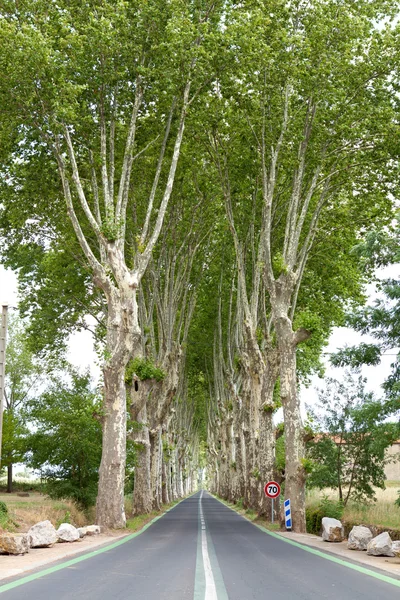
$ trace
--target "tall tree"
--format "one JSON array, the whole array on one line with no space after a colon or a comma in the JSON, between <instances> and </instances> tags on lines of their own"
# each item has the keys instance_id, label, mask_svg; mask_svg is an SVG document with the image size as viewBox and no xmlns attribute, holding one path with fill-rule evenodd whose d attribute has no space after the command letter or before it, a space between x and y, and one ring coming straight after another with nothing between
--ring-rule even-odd
<instances>
[{"instance_id":1,"label":"tall tree","mask_svg":"<svg viewBox=\"0 0 400 600\"><path fill-rule=\"evenodd\" d=\"M389 376L383 384L387 399L391 401L394 409L400 407L400 366L398 350L400 346L400 279L390 278L378 282L379 296L373 303L347 314L346 324L362 334L369 334L375 339L375 343L367 343L363 342L356 346L346 346L331 356L331 361L334 366L347 366L357 369L364 364L371 365L379 365L385 353L395 356L391 366L392 370ZM398 215L391 228L383 230L373 230L368 233L365 240L357 245L354 250L363 262L366 268L387 266L392 265L397 269L400 258L400 229Z\"/></svg>"},{"instance_id":2,"label":"tall tree","mask_svg":"<svg viewBox=\"0 0 400 600\"><path fill-rule=\"evenodd\" d=\"M100 410L100 399L97 392L93 389L89 374L81 374L69 364L63 364L62 369L53 372L46 390L28 402L25 410L26 416L31 426L31 432L26 438L27 465L39 471L47 486L47 491L53 498L72 498L81 508L86 509L94 505L96 500L101 454L101 425L95 417Z\"/></svg>"},{"instance_id":3,"label":"tall tree","mask_svg":"<svg viewBox=\"0 0 400 600\"><path fill-rule=\"evenodd\" d=\"M26 344L26 325L17 314L12 312L9 317L8 340L6 352L6 371L4 396L5 406L3 417L3 425L2 454L1 467L7 466L7 492L11 494L13 485L13 464L23 461L26 449L26 436L28 432L25 421L24 414L27 405L39 388L44 370L44 366L41 362L34 358L33 354Z\"/></svg>"},{"instance_id":4,"label":"tall tree","mask_svg":"<svg viewBox=\"0 0 400 600\"><path fill-rule=\"evenodd\" d=\"M386 450L398 438L399 426L395 423L390 423L386 420L393 412L393 407L387 402L376 399L373 394L365 390L365 381L360 376L356 379L348 373L342 382L328 378L326 389L319 392L319 405L311 411L316 434L309 446L309 455L315 462L315 467L310 477L310 484L321 488L330 487L338 490L338 498L345 506L350 498L361 502L375 499L374 487L385 488L385 475L384 468L388 461Z\"/></svg>"},{"instance_id":5,"label":"tall tree","mask_svg":"<svg viewBox=\"0 0 400 600\"><path fill-rule=\"evenodd\" d=\"M141 331L138 319L137 292L160 234L174 182L187 115L192 100L207 81L212 38L209 33L218 21L217 3L213 2L95 2L88 4L61 1L55 4L40 2L7 2L0 12L1 71L8 74L1 82L2 120L9 119L16 124L20 135L7 171L11 196L17 197L32 174L39 169L41 176L51 182L52 195L30 204L30 219L39 217L57 235L58 221L63 213L62 200L95 286L104 294L107 306L106 345L104 367L103 446L97 506L97 522L110 527L125 527L124 494L126 427L125 368L130 358L140 353Z\"/></svg>"},{"instance_id":6,"label":"tall tree","mask_svg":"<svg viewBox=\"0 0 400 600\"><path fill-rule=\"evenodd\" d=\"M311 336L305 322L296 325L296 311L308 265L321 225L329 223L327 241L331 241L338 226L356 234L369 219L379 217L377 206L381 207L382 217L390 212L391 177L387 137L394 121L394 92L391 82L398 57L397 47L398 29L390 20L391 4L379 2L338 2L331 0L312 4L273 2L231 4L225 18L231 44L226 60L235 64L235 72L228 68L220 78L212 106L209 132L209 147L218 171L229 223L235 246L244 328L243 336L256 359L258 355L256 331L260 326L268 357L276 350L279 362L280 395L285 419L286 463L285 497L291 498L294 530L305 531L305 473L303 463L305 449L297 382L297 346ZM251 365L251 393L258 398L250 403L254 416L262 404L260 367ZM252 243L248 243L249 197L255 205ZM273 390L274 368L263 369L271 383L266 389ZM386 10L388 21L382 29L375 26ZM258 427L258 419L254 417L252 427ZM249 261L247 247L254 253Z\"/></svg>"}]
</instances>

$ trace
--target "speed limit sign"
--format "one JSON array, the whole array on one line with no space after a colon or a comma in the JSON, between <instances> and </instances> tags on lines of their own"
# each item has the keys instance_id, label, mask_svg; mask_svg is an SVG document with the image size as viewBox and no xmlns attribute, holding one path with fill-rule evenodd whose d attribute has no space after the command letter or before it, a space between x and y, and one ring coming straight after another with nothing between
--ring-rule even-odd
<instances>
[{"instance_id":1,"label":"speed limit sign","mask_svg":"<svg viewBox=\"0 0 400 600\"><path fill-rule=\"evenodd\" d=\"M264 489L265 495L269 498L273 499L278 497L281 493L281 489L280 484L274 481L270 481L265 485Z\"/></svg>"}]
</instances>

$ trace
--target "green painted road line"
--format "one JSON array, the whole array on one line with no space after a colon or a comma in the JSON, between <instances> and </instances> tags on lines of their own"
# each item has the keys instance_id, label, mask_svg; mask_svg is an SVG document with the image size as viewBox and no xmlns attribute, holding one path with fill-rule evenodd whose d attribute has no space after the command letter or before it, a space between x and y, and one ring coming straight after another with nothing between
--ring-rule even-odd
<instances>
[{"instance_id":1,"label":"green painted road line","mask_svg":"<svg viewBox=\"0 0 400 600\"><path fill-rule=\"evenodd\" d=\"M15 581L0 586L0 594L40 578L76 564L83 561L115 548L133 539L144 532L146 530L153 524L167 513L174 509L182 502L192 496L188 496L180 501L172 507L168 509L162 514L157 516L148 523L139 531L129 535L118 541L97 550L92 551L75 558L54 566L21 578Z\"/></svg>"},{"instance_id":2,"label":"green painted road line","mask_svg":"<svg viewBox=\"0 0 400 600\"><path fill-rule=\"evenodd\" d=\"M382 574L361 566L336 557L325 553L321 551L292 540L273 532L258 524L253 523L247 519L246 520L250 523L265 533L275 538L299 548L305 551L350 569L354 570L392 585L396 587L400 587L400 580ZM240 516L242 516L234 509L227 505L218 498L214 496L212 496L222 504Z\"/></svg>"},{"instance_id":3,"label":"green painted road line","mask_svg":"<svg viewBox=\"0 0 400 600\"><path fill-rule=\"evenodd\" d=\"M218 600L229 600L227 592L221 571L219 565L214 546L211 534L208 529L206 531L208 548L209 550L210 560L214 577L215 585L217 593Z\"/></svg>"}]
</instances>

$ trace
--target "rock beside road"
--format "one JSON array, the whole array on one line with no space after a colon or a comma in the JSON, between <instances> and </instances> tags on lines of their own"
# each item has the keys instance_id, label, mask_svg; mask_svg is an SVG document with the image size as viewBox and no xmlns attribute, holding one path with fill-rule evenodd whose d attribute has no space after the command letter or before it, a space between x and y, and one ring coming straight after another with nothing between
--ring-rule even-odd
<instances>
[{"instance_id":1,"label":"rock beside road","mask_svg":"<svg viewBox=\"0 0 400 600\"><path fill-rule=\"evenodd\" d=\"M332 518L327 517L323 517L322 522L322 540L330 542L339 542L343 541L344 537L344 529L342 524L339 520Z\"/></svg>"},{"instance_id":2,"label":"rock beside road","mask_svg":"<svg viewBox=\"0 0 400 600\"><path fill-rule=\"evenodd\" d=\"M400 558L400 541L393 541L392 544L392 552L393 552L395 556Z\"/></svg>"},{"instance_id":3,"label":"rock beside road","mask_svg":"<svg viewBox=\"0 0 400 600\"><path fill-rule=\"evenodd\" d=\"M58 538L57 533L55 528L49 520L45 520L36 524L29 529L28 534L30 541L30 545L32 548L49 547L55 544Z\"/></svg>"},{"instance_id":4,"label":"rock beside road","mask_svg":"<svg viewBox=\"0 0 400 600\"><path fill-rule=\"evenodd\" d=\"M85 528L86 529L86 533L88 536L99 535L101 532L101 527L98 525L90 525Z\"/></svg>"},{"instance_id":5,"label":"rock beside road","mask_svg":"<svg viewBox=\"0 0 400 600\"><path fill-rule=\"evenodd\" d=\"M395 554L392 549L393 542L392 541L389 534L387 532L383 532L374 538L368 543L367 550L367 555L380 556L388 556L392 557L396 555Z\"/></svg>"},{"instance_id":6,"label":"rock beside road","mask_svg":"<svg viewBox=\"0 0 400 600\"><path fill-rule=\"evenodd\" d=\"M68 523L62 523L58 529L56 533L57 533L58 541L61 542L74 542L80 539L80 535L78 530L75 527Z\"/></svg>"},{"instance_id":7,"label":"rock beside road","mask_svg":"<svg viewBox=\"0 0 400 600\"><path fill-rule=\"evenodd\" d=\"M373 534L367 527L363 526L354 526L349 534L348 541L347 545L349 549L354 550L359 550L361 551L366 550L369 543L373 538Z\"/></svg>"},{"instance_id":8,"label":"rock beside road","mask_svg":"<svg viewBox=\"0 0 400 600\"><path fill-rule=\"evenodd\" d=\"M29 552L30 542L28 534L22 534L2 533L0 536L0 554L6 554L21 555Z\"/></svg>"}]
</instances>

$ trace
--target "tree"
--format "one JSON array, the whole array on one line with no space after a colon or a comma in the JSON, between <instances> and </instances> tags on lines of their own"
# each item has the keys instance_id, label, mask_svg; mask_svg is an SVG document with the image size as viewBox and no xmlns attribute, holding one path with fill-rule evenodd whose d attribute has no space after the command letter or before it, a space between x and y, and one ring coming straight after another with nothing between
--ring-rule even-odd
<instances>
[{"instance_id":1,"label":"tree","mask_svg":"<svg viewBox=\"0 0 400 600\"><path fill-rule=\"evenodd\" d=\"M59 2L55 4L27 2L22 8L11 2L2 8L0 21L1 69L9 75L2 82L0 92L3 120L10 119L22 133L6 169L10 196L19 197L35 180L38 167L49 193L44 199L36 188L37 203L29 203L31 210L27 220L37 219L56 237L65 208L94 285L104 294L107 307L106 345L103 371L104 383L103 439L96 518L101 525L125 527L124 489L126 429L125 368L131 358L141 353L141 333L138 317L138 290L160 233L173 187L189 106L209 77L209 60L213 50L210 32L218 21L218 3L138 2Z\"/></svg>"},{"instance_id":2,"label":"tree","mask_svg":"<svg viewBox=\"0 0 400 600\"><path fill-rule=\"evenodd\" d=\"M82 375L69 365L65 364L62 370L51 375L49 388L38 397L30 400L25 412L33 431L26 437L27 465L39 471L46 484L47 491L52 498L72 498L81 508L86 509L94 505L96 500L101 454L102 431L98 416L101 412L101 400L98 393L93 390L89 374Z\"/></svg>"},{"instance_id":3,"label":"tree","mask_svg":"<svg viewBox=\"0 0 400 600\"><path fill-rule=\"evenodd\" d=\"M376 399L372 393L365 391L365 381L361 376L356 379L348 373L343 382L328 378L326 391L320 391L319 396L320 403L316 410L311 411L315 428L315 438L309 445L309 456L314 462L314 467L308 484L321 488L330 487L338 490L339 499L345 506L350 498L359 501L375 500L374 487L385 488L385 477L384 468L388 460L386 450L399 436L399 424L387 422L387 418L393 413L390 403Z\"/></svg>"},{"instance_id":4,"label":"tree","mask_svg":"<svg viewBox=\"0 0 400 600\"><path fill-rule=\"evenodd\" d=\"M41 382L44 369L44 365L34 357L26 342L26 325L17 314L11 313L9 317L8 340L6 352L6 372L4 397L5 403L3 418L2 458L1 467L7 466L7 492L12 493L13 475L13 464L22 461L25 453L26 436L28 431L24 420L24 409L37 390Z\"/></svg>"},{"instance_id":5,"label":"tree","mask_svg":"<svg viewBox=\"0 0 400 600\"><path fill-rule=\"evenodd\" d=\"M388 192L393 186L387 139L395 120L394 97L391 81L398 57L396 43L398 31L392 22L379 31L376 26L383 10L382 2L340 3L333 1L311 3L232 3L227 11L226 22L230 44L225 61L236 66L222 73L212 102L206 143L217 170L229 225L235 248L240 299L241 347L246 352L241 357L247 377L247 395L250 414L250 435L249 454L254 457L261 417L273 411L273 391L278 376L285 421L286 467L285 496L291 498L294 530L305 531L305 471L303 462L305 445L298 393L297 347L308 339L313 332L300 317L300 309L310 314L303 290L305 281L309 284L308 295L312 297L320 282L309 277L312 255L323 248L327 254L338 229L346 229L347 244L373 218L388 218L392 210ZM352 285L344 260L345 254L339 249L344 288L337 298L345 298L347 285ZM272 446L272 421L265 419L263 426L268 438L267 448ZM327 278L333 283L336 273L327 271ZM271 455L268 451L268 469L272 468ZM376 209L378 205L383 208L380 216Z\"/></svg>"},{"instance_id":6,"label":"tree","mask_svg":"<svg viewBox=\"0 0 400 600\"><path fill-rule=\"evenodd\" d=\"M368 334L377 339L375 343L361 343L357 346L344 347L330 357L331 363L335 366L348 366L354 369L360 368L363 364L368 365L379 365L385 352L392 352L400 346L400 279L391 278L380 281L378 285L379 297L371 304L347 314L346 321L347 325L362 334ZM400 233L398 217L390 229L369 231L366 240L355 247L354 252L359 256L366 268L385 266L391 264L398 264L400 257L399 251ZM391 401L394 409L400 408L400 368L398 353L392 364L392 371L383 386L387 399Z\"/></svg>"}]
</instances>

